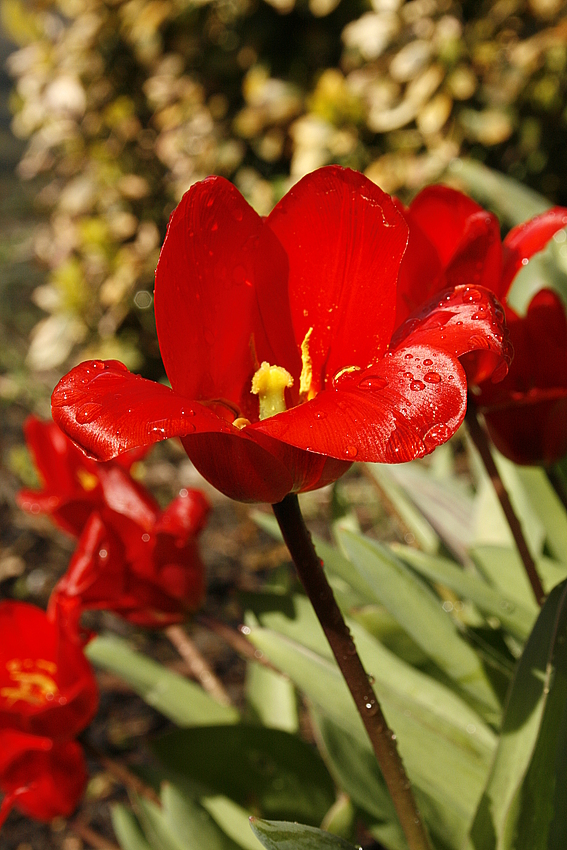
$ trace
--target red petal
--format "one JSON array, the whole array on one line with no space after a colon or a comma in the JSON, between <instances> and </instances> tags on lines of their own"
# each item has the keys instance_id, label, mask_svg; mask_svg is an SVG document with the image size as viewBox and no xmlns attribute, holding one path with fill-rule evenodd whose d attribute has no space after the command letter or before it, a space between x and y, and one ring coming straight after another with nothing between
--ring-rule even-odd
<instances>
[{"instance_id":1,"label":"red petal","mask_svg":"<svg viewBox=\"0 0 567 850\"><path fill-rule=\"evenodd\" d=\"M81 746L75 741L56 743L44 738L5 731L0 733L0 749L8 751L11 757L0 774L0 787L7 796L12 796L14 806L28 817L47 822L56 817L69 817L77 806L83 794L87 780L86 764Z\"/></svg>"},{"instance_id":2,"label":"red petal","mask_svg":"<svg viewBox=\"0 0 567 850\"><path fill-rule=\"evenodd\" d=\"M397 277L400 263L407 241L407 226L389 196L361 174L331 165L308 175L296 184L278 204L268 218L268 223L283 246L289 259L289 295L296 342L299 347L310 329L309 351L313 366L313 389L318 392L325 381L346 365L365 366L386 349L394 325Z\"/></svg>"},{"instance_id":3,"label":"red petal","mask_svg":"<svg viewBox=\"0 0 567 850\"><path fill-rule=\"evenodd\" d=\"M269 229L233 186L223 178L217 177L202 181L191 188L172 215L156 273L155 308L159 343L166 371L176 392L195 400L225 399L238 407L241 414L254 419L257 415L257 399L250 394L251 379L262 359L285 367L294 374L300 374L299 356L294 344L287 294L287 263L284 253Z\"/></svg>"},{"instance_id":4,"label":"red petal","mask_svg":"<svg viewBox=\"0 0 567 850\"><path fill-rule=\"evenodd\" d=\"M437 185L428 187L418 194L405 214L411 229L416 224L435 247L445 271L445 287L461 285L480 285L498 293L501 273L502 253L498 220L467 196L449 187Z\"/></svg>"},{"instance_id":5,"label":"red petal","mask_svg":"<svg viewBox=\"0 0 567 850\"><path fill-rule=\"evenodd\" d=\"M183 489L177 497L171 502L158 519L153 528L155 534L166 534L173 535L185 543L191 537L198 535L205 527L211 507L207 499L200 490L192 489Z\"/></svg>"},{"instance_id":6,"label":"red petal","mask_svg":"<svg viewBox=\"0 0 567 850\"><path fill-rule=\"evenodd\" d=\"M524 263L535 254L544 249L549 241L557 231L567 226L567 208L555 207L512 229L504 239L503 248L503 268L500 289L495 291L499 298L504 298L509 290L514 278Z\"/></svg>"},{"instance_id":7,"label":"red petal","mask_svg":"<svg viewBox=\"0 0 567 850\"><path fill-rule=\"evenodd\" d=\"M233 432L233 428L201 404L194 404L179 396L167 387L132 374L122 364L115 361L87 361L76 367L58 383L52 396L52 415L58 425L89 454L99 460L108 460L125 451L141 446L146 446L173 436L185 436L198 430Z\"/></svg>"}]
</instances>

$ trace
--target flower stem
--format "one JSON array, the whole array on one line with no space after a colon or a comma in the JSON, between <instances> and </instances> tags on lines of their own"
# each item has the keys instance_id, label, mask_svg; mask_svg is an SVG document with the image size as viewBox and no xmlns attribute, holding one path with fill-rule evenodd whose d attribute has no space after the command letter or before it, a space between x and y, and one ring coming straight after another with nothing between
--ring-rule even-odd
<instances>
[{"instance_id":1,"label":"flower stem","mask_svg":"<svg viewBox=\"0 0 567 850\"><path fill-rule=\"evenodd\" d=\"M272 506L275 515L303 585L312 604L365 727L395 807L410 850L430 850L430 843L392 733L387 724L378 701L356 650L354 642L335 599L303 519L296 494L289 494L279 503Z\"/></svg>"},{"instance_id":2,"label":"flower stem","mask_svg":"<svg viewBox=\"0 0 567 850\"><path fill-rule=\"evenodd\" d=\"M222 705L231 706L231 700L221 683L215 675L193 642L181 625L171 625L165 629L165 634L183 659L190 673L201 685L206 692Z\"/></svg>"},{"instance_id":3,"label":"flower stem","mask_svg":"<svg viewBox=\"0 0 567 850\"><path fill-rule=\"evenodd\" d=\"M508 494L491 453L487 436L479 421L474 400L469 396L466 415L466 420L470 436L479 453L487 473L490 479L505 515L524 566L525 571L537 602L541 607L545 599L545 593L533 559L528 547L520 522L515 512Z\"/></svg>"}]
</instances>

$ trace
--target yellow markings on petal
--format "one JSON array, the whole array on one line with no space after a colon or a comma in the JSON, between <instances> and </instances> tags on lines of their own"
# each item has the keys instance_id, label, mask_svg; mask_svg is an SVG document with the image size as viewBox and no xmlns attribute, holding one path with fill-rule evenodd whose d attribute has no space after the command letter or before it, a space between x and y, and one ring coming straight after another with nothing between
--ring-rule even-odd
<instances>
[{"instance_id":1,"label":"yellow markings on petal","mask_svg":"<svg viewBox=\"0 0 567 850\"><path fill-rule=\"evenodd\" d=\"M12 659L5 664L10 679L15 683L13 687L4 687L0 689L0 696L8 701L9 707L19 700L32 705L41 705L53 699L58 692L58 685L52 677L57 672L57 665L44 659L30 660Z\"/></svg>"},{"instance_id":2,"label":"yellow markings on petal","mask_svg":"<svg viewBox=\"0 0 567 850\"><path fill-rule=\"evenodd\" d=\"M302 369L300 377L300 396L301 400L310 400L315 397L316 393L312 385L313 376L312 365L312 359L309 350L309 342L314 327L310 327L305 336L301 346L301 351Z\"/></svg>"},{"instance_id":3,"label":"yellow markings on petal","mask_svg":"<svg viewBox=\"0 0 567 850\"><path fill-rule=\"evenodd\" d=\"M293 386L293 379L289 372L282 367L270 365L267 361L263 361L260 367L253 376L251 392L259 397L259 418L262 420L286 410L285 395L285 389Z\"/></svg>"},{"instance_id":4,"label":"yellow markings on petal","mask_svg":"<svg viewBox=\"0 0 567 850\"><path fill-rule=\"evenodd\" d=\"M85 491L89 492L96 488L98 482L98 478L92 473L84 469L79 469L76 474L78 480L81 486Z\"/></svg>"}]
</instances>

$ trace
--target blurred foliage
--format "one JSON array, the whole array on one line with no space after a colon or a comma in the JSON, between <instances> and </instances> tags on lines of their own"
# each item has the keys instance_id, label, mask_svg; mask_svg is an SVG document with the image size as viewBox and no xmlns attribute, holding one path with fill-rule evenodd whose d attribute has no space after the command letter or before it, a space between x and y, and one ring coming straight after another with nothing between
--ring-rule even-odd
<instances>
[{"instance_id":1,"label":"blurred foliage","mask_svg":"<svg viewBox=\"0 0 567 850\"><path fill-rule=\"evenodd\" d=\"M48 270L46 282L35 289L34 302L46 315L33 328L27 363L34 370L57 368L68 358L113 357L151 373L160 370L152 307L153 275L168 216L189 185L213 172L231 178L260 213L267 213L292 181L319 166L333 161L362 170L386 190L406 198L424 184L441 178L454 158L467 155L518 178L556 202L567 203L567 170L564 156L567 140L567 25L564 0L503 0L482 3L445 0L180 0L1 0L3 26L20 47L8 60L15 83L12 99L14 133L28 142L18 170L23 179L44 175L38 199L46 215L34 238L35 254Z\"/></svg>"}]
</instances>

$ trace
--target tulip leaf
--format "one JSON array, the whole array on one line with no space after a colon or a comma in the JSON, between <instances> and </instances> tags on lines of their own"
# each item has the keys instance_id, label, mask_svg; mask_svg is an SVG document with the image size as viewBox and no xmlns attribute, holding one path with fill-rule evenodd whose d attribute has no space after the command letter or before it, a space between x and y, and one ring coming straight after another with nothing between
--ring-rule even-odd
<instances>
[{"instance_id":1,"label":"tulip leaf","mask_svg":"<svg viewBox=\"0 0 567 850\"><path fill-rule=\"evenodd\" d=\"M96 638L87 645L86 653L92 663L105 669L120 677L150 705L180 726L197 726L234 723L238 722L239 716L235 709L219 704L203 691L201 687L132 649L126 641L114 635L104 635Z\"/></svg>"},{"instance_id":2,"label":"tulip leaf","mask_svg":"<svg viewBox=\"0 0 567 850\"><path fill-rule=\"evenodd\" d=\"M234 801L223 795L201 796L200 803L213 818L223 831L228 835L244 850L260 850L260 845L257 838L251 831L249 822L250 812L238 805Z\"/></svg>"},{"instance_id":3,"label":"tulip leaf","mask_svg":"<svg viewBox=\"0 0 567 850\"><path fill-rule=\"evenodd\" d=\"M471 548L470 555L481 571L494 586L501 592L507 595L512 602L529 609L536 613L539 609L535 601L533 591L526 575L520 556L515 548L491 546L484 546ZM567 564L544 557L536 559L536 568L541 579L547 593L567 576Z\"/></svg>"},{"instance_id":4,"label":"tulip leaf","mask_svg":"<svg viewBox=\"0 0 567 850\"><path fill-rule=\"evenodd\" d=\"M567 561L567 514L559 498L550 483L544 470L537 467L517 467L517 472L529 496L531 505L545 528L549 548L554 557L559 560Z\"/></svg>"},{"instance_id":5,"label":"tulip leaf","mask_svg":"<svg viewBox=\"0 0 567 850\"><path fill-rule=\"evenodd\" d=\"M300 819L313 824L319 823L335 799L334 786L326 768L316 752L296 736L280 730L253 726L237 725L224 727L213 726L172 731L154 742L153 746L163 765L173 776L206 787L208 794L223 794L245 808L255 806L268 817Z\"/></svg>"},{"instance_id":6,"label":"tulip leaf","mask_svg":"<svg viewBox=\"0 0 567 850\"><path fill-rule=\"evenodd\" d=\"M443 672L458 685L460 691L486 707L489 711L499 713L500 705L477 653L461 635L452 619L442 608L440 600L415 572L379 543L361 535L344 530L338 532L339 541L356 572L362 576L372 589L377 602L382 603L402 627Z\"/></svg>"},{"instance_id":7,"label":"tulip leaf","mask_svg":"<svg viewBox=\"0 0 567 850\"><path fill-rule=\"evenodd\" d=\"M411 779L431 800L435 810L436 832L448 836L445 844L456 850L465 836L488 772L495 738L478 715L450 690L396 658L354 623L349 623L365 667L376 676L375 689L389 724L396 733L400 750ZM288 638L267 629L253 628L249 637L274 665L287 674L325 716L356 739L360 747L369 747L367 737L349 692L336 665L330 660Z\"/></svg>"},{"instance_id":8,"label":"tulip leaf","mask_svg":"<svg viewBox=\"0 0 567 850\"><path fill-rule=\"evenodd\" d=\"M537 606L531 602L525 605L512 598L504 591L493 587L479 576L464 570L461 566L446 558L428 555L413 548L396 544L392 546L393 551L414 569L429 580L442 585L457 593L460 598L471 600L486 617L496 617L508 632L522 642L526 640L537 617Z\"/></svg>"},{"instance_id":9,"label":"tulip leaf","mask_svg":"<svg viewBox=\"0 0 567 850\"><path fill-rule=\"evenodd\" d=\"M122 804L114 804L111 808L111 819L115 835L122 849L123 850L152 850L146 839L139 823L132 811Z\"/></svg>"},{"instance_id":10,"label":"tulip leaf","mask_svg":"<svg viewBox=\"0 0 567 850\"><path fill-rule=\"evenodd\" d=\"M153 850L193 850L176 837L169 824L162 809L157 803L138 795L132 795L133 800L147 839Z\"/></svg>"},{"instance_id":11,"label":"tulip leaf","mask_svg":"<svg viewBox=\"0 0 567 850\"><path fill-rule=\"evenodd\" d=\"M226 835L207 811L203 807L183 793L179 788L169 782L163 786L161 797L163 817L171 833L185 850L200 850L204 848L208 850L240 850L239 845Z\"/></svg>"},{"instance_id":12,"label":"tulip leaf","mask_svg":"<svg viewBox=\"0 0 567 850\"><path fill-rule=\"evenodd\" d=\"M246 674L246 693L248 704L264 726L281 729L291 733L298 732L297 700L294 686L288 679L262 665L254 663L248 663Z\"/></svg>"},{"instance_id":13,"label":"tulip leaf","mask_svg":"<svg viewBox=\"0 0 567 850\"><path fill-rule=\"evenodd\" d=\"M469 837L468 850L562 850L567 842L567 601L567 581L553 589L542 610L518 664L510 693L494 762Z\"/></svg>"},{"instance_id":14,"label":"tulip leaf","mask_svg":"<svg viewBox=\"0 0 567 850\"><path fill-rule=\"evenodd\" d=\"M252 817L249 821L254 832L267 850L356 850L355 846L340 837L316 828L300 824L281 821L270 821Z\"/></svg>"}]
</instances>

